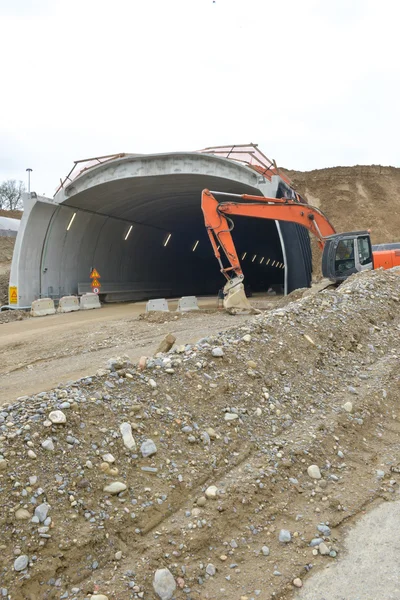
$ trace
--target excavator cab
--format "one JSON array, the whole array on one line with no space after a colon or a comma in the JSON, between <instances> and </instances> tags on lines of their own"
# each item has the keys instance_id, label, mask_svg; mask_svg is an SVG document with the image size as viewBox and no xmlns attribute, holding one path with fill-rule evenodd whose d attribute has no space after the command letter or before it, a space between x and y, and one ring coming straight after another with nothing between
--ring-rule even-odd
<instances>
[{"instance_id":1,"label":"excavator cab","mask_svg":"<svg viewBox=\"0 0 400 600\"><path fill-rule=\"evenodd\" d=\"M343 281L352 274L362 271L373 269L373 260L372 249L369 232L367 231L359 231L355 232L351 232L336 234L324 238L324 246L322 260L322 270L323 276L334 282L339 282Z\"/></svg>"}]
</instances>

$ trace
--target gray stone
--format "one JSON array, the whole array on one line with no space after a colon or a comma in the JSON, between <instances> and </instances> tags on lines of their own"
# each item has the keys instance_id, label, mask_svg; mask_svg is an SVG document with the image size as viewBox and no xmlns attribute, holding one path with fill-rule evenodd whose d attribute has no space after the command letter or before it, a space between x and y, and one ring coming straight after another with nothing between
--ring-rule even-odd
<instances>
[{"instance_id":1,"label":"gray stone","mask_svg":"<svg viewBox=\"0 0 400 600\"><path fill-rule=\"evenodd\" d=\"M27 555L21 555L17 557L17 558L14 562L14 570L18 572L24 570L28 567L29 559Z\"/></svg>"},{"instance_id":2,"label":"gray stone","mask_svg":"<svg viewBox=\"0 0 400 600\"><path fill-rule=\"evenodd\" d=\"M157 448L155 444L152 439L146 439L142 444L140 449L143 457L145 458L153 455L157 453Z\"/></svg>"},{"instance_id":3,"label":"gray stone","mask_svg":"<svg viewBox=\"0 0 400 600\"><path fill-rule=\"evenodd\" d=\"M47 439L43 442L42 442L41 446L45 449L49 451L54 451L54 445L51 439Z\"/></svg>"},{"instance_id":4,"label":"gray stone","mask_svg":"<svg viewBox=\"0 0 400 600\"><path fill-rule=\"evenodd\" d=\"M212 563L208 563L206 567L206 573L210 576L212 577L215 576L216 572L216 568Z\"/></svg>"},{"instance_id":5,"label":"gray stone","mask_svg":"<svg viewBox=\"0 0 400 600\"><path fill-rule=\"evenodd\" d=\"M170 600L173 596L176 589L176 585L175 580L171 572L167 568L158 569L155 573L153 583L153 588L155 592L161 600Z\"/></svg>"},{"instance_id":6,"label":"gray stone","mask_svg":"<svg viewBox=\"0 0 400 600\"><path fill-rule=\"evenodd\" d=\"M324 535L325 537L329 537L331 534L331 529L326 525L322 523L317 526L318 531Z\"/></svg>"},{"instance_id":7,"label":"gray stone","mask_svg":"<svg viewBox=\"0 0 400 600\"><path fill-rule=\"evenodd\" d=\"M265 546L263 546L261 550L263 555L265 556L269 556L270 552L270 551L269 547Z\"/></svg>"},{"instance_id":8,"label":"gray stone","mask_svg":"<svg viewBox=\"0 0 400 600\"><path fill-rule=\"evenodd\" d=\"M43 503L41 504L35 508L35 515L39 520L40 523L42 523L46 520L50 507L47 503Z\"/></svg>"},{"instance_id":9,"label":"gray stone","mask_svg":"<svg viewBox=\"0 0 400 600\"><path fill-rule=\"evenodd\" d=\"M224 352L222 348L220 347L216 347L212 349L212 356L215 357L222 357L224 356Z\"/></svg>"},{"instance_id":10,"label":"gray stone","mask_svg":"<svg viewBox=\"0 0 400 600\"><path fill-rule=\"evenodd\" d=\"M279 535L279 541L283 543L287 543L291 541L291 534L288 530L282 529L281 528Z\"/></svg>"}]
</instances>

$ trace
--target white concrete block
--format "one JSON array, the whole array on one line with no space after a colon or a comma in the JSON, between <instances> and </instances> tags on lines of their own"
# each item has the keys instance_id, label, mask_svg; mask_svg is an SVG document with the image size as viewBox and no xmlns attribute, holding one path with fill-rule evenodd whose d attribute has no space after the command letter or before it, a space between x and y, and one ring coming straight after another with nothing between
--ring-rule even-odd
<instances>
[{"instance_id":1,"label":"white concrete block","mask_svg":"<svg viewBox=\"0 0 400 600\"><path fill-rule=\"evenodd\" d=\"M35 317L55 314L56 311L53 300L49 298L44 298L33 301L31 307L31 316Z\"/></svg>"},{"instance_id":2,"label":"white concrete block","mask_svg":"<svg viewBox=\"0 0 400 600\"><path fill-rule=\"evenodd\" d=\"M78 297L74 296L65 296L60 299L59 304L57 311L58 312L62 313L66 313L80 310L80 306Z\"/></svg>"},{"instance_id":3,"label":"white concrete block","mask_svg":"<svg viewBox=\"0 0 400 600\"><path fill-rule=\"evenodd\" d=\"M166 299L152 299L154 300L149 300L146 305L146 312L154 311L169 312L169 310L168 303Z\"/></svg>"},{"instance_id":4,"label":"white concrete block","mask_svg":"<svg viewBox=\"0 0 400 600\"><path fill-rule=\"evenodd\" d=\"M96 309L101 308L100 300L98 295L93 293L89 293L82 295L80 298L80 308L83 310Z\"/></svg>"},{"instance_id":5,"label":"white concrete block","mask_svg":"<svg viewBox=\"0 0 400 600\"><path fill-rule=\"evenodd\" d=\"M198 302L196 297L194 296L189 296L187 297L183 297L179 300L177 310L177 312L184 312L196 310L199 310Z\"/></svg>"}]
</instances>

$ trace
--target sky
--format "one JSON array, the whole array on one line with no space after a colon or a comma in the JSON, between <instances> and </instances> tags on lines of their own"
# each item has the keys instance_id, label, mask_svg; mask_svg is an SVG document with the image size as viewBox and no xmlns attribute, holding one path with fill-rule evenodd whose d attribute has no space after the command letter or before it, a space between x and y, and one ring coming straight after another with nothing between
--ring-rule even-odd
<instances>
[{"instance_id":1,"label":"sky","mask_svg":"<svg viewBox=\"0 0 400 600\"><path fill-rule=\"evenodd\" d=\"M372 164L400 166L399 142L400 132L400 34L400 2L394 0L119 0L0 0L0 86L0 182L6 179L27 180L26 168L32 168L31 189L52 197L60 179L68 173L74 160L122 152L147 153L197 149L217 145L255 143L282 167L305 170L341 165Z\"/></svg>"}]
</instances>

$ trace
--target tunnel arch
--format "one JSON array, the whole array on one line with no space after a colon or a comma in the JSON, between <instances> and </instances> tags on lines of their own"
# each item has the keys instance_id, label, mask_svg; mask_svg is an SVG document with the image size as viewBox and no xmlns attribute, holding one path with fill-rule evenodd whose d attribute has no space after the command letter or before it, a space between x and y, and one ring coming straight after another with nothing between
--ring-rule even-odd
<instances>
[{"instance_id":1,"label":"tunnel arch","mask_svg":"<svg viewBox=\"0 0 400 600\"><path fill-rule=\"evenodd\" d=\"M269 179L249 167L238 162L207 154L182 152L150 155L123 155L83 170L71 181L67 180L52 200L32 194L25 196L24 213L13 256L10 285L18 287L18 304L24 307L37 298L82 293L90 290L89 272L93 266L101 273L102 291L106 300L135 300L166 296L214 294L224 283L208 239L200 206L201 191L205 188L226 192L276 196L282 183L278 175ZM247 283L253 290L266 290L270 285L286 286L286 292L310 285L311 267L308 233L297 225L257 219L236 218L233 236L240 255L247 254L242 263Z\"/></svg>"}]
</instances>

